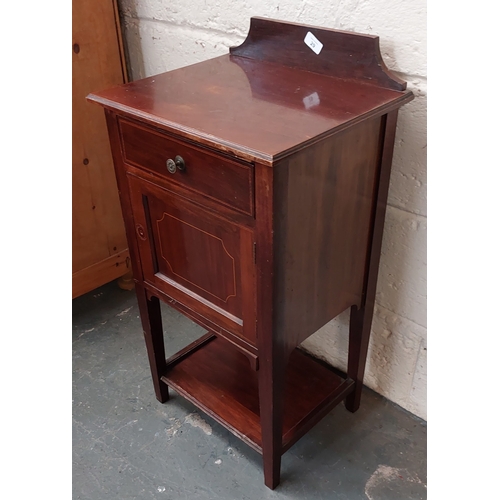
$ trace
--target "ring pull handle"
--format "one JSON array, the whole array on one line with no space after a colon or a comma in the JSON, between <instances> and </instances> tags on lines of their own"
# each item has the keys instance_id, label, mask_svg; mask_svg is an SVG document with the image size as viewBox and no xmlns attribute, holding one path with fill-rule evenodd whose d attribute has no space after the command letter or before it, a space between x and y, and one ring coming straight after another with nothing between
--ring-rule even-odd
<instances>
[{"instance_id":1,"label":"ring pull handle","mask_svg":"<svg viewBox=\"0 0 500 500\"><path fill-rule=\"evenodd\" d=\"M170 159L168 159L166 163L167 169L171 174L175 174L177 170L184 172L186 169L185 162L183 158L181 156L177 155L174 160Z\"/></svg>"}]
</instances>

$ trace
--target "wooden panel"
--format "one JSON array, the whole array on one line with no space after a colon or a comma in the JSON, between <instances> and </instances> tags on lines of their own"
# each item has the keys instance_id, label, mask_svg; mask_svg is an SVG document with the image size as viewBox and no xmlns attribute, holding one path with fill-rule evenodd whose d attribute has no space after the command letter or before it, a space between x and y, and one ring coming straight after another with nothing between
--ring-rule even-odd
<instances>
[{"instance_id":1,"label":"wooden panel","mask_svg":"<svg viewBox=\"0 0 500 500\"><path fill-rule=\"evenodd\" d=\"M356 383L355 390L346 400L346 408L354 413L359 408L370 335L375 302L376 290L385 218L396 129L398 111L397 110L382 118L383 141L381 155L377 174L378 178L377 185L373 198L374 203L370 236L368 259L365 280L365 289L363 302L359 308L355 307L351 309L349 332L348 374Z\"/></svg>"},{"instance_id":2,"label":"wooden panel","mask_svg":"<svg viewBox=\"0 0 500 500\"><path fill-rule=\"evenodd\" d=\"M87 268L80 270L73 274L73 284L72 297L75 298L97 288L103 284L111 281L129 272L129 251L115 254Z\"/></svg>"},{"instance_id":3,"label":"wooden panel","mask_svg":"<svg viewBox=\"0 0 500 500\"><path fill-rule=\"evenodd\" d=\"M247 356L254 370L258 370L258 364L257 349L255 345L251 344L245 339L223 328L182 303L172 298L163 291L155 287L149 283L145 282L144 286L150 296L154 296L159 298L170 306L189 318L203 328L215 335L222 337L233 346L238 349Z\"/></svg>"},{"instance_id":4,"label":"wooden panel","mask_svg":"<svg viewBox=\"0 0 500 500\"><path fill-rule=\"evenodd\" d=\"M320 138L374 115L379 116L411 100L414 94L370 85L358 80L351 80L313 73L264 61L252 61L251 70L242 60L250 61L241 57L225 55L207 61L92 94L88 98L123 114L129 115L218 150L252 161L258 161L268 165L287 154L316 141ZM266 80L265 96L255 90L262 80ZM294 90L285 83L286 92L282 93L283 82L295 82ZM308 96L302 94L301 88L312 89Z\"/></svg>"},{"instance_id":5,"label":"wooden panel","mask_svg":"<svg viewBox=\"0 0 500 500\"><path fill-rule=\"evenodd\" d=\"M376 176L381 150L381 119L372 119L317 144L308 150L297 154L274 168L275 176L275 251L279 256L275 261L275 329L277 335L286 334L289 350L293 348L349 306L361 304L368 253L368 249Z\"/></svg>"},{"instance_id":6,"label":"wooden panel","mask_svg":"<svg viewBox=\"0 0 500 500\"><path fill-rule=\"evenodd\" d=\"M397 90L402 90L406 89L406 83L388 70L381 56L378 36L343 31L282 21L278 21L257 17L251 19L249 34L243 44L237 47L230 48L230 53L239 56L272 62L308 71L329 75L334 74L339 77L348 79L359 78L369 83ZM315 36L323 46L317 55L304 41L308 32Z\"/></svg>"},{"instance_id":7,"label":"wooden panel","mask_svg":"<svg viewBox=\"0 0 500 500\"><path fill-rule=\"evenodd\" d=\"M115 1L90 0L85 2L73 1L73 154L73 193L73 271L74 293L80 294L89 291L88 286L102 285L108 280L121 276L127 270L118 265L113 272L100 273L102 266L106 267L107 260L127 251L127 245L104 117L100 111L85 100L89 92L125 82L124 77L119 32L115 22ZM93 268L96 274L90 277Z\"/></svg>"},{"instance_id":8,"label":"wooden panel","mask_svg":"<svg viewBox=\"0 0 500 500\"><path fill-rule=\"evenodd\" d=\"M227 230L227 226L219 221L208 220L204 217L194 217L188 213L182 213L177 204L173 206L167 203L161 202L155 197L147 197L152 232L158 253L157 260L159 272L221 306L226 306L229 312L241 318L241 300L236 302L231 299L238 297L236 281L237 264L239 260L239 244L237 232ZM206 259L201 259L200 255L205 255ZM217 272L210 272L211 268Z\"/></svg>"},{"instance_id":9,"label":"wooden panel","mask_svg":"<svg viewBox=\"0 0 500 500\"><path fill-rule=\"evenodd\" d=\"M255 228L255 218L237 210L214 199L198 195L189 189L180 184L175 184L168 181L166 177L159 176L153 171L138 168L127 164L125 167L127 173L143 179L159 186L186 199L195 204L199 205L201 209L206 210L207 209L213 212L232 223L240 225L244 225L250 228Z\"/></svg>"},{"instance_id":10,"label":"wooden panel","mask_svg":"<svg viewBox=\"0 0 500 500\"><path fill-rule=\"evenodd\" d=\"M253 168L248 164L239 163L189 145L148 128L123 120L119 120L122 137L124 162L150 170L160 175L170 184L183 186L202 195L219 201L246 214L253 215ZM174 159L178 154L182 157L186 166L184 171L178 170L173 174L168 171L166 165L167 159Z\"/></svg>"},{"instance_id":11,"label":"wooden panel","mask_svg":"<svg viewBox=\"0 0 500 500\"><path fill-rule=\"evenodd\" d=\"M168 369L162 380L176 390L259 452L262 448L261 420L257 377L258 373L253 370L243 354L228 346L224 339L214 339ZM291 355L286 374L285 397L285 408L283 424L283 436L286 436L286 442L296 441L304 431L302 424L305 417L310 417L322 403L332 400L338 392L344 392L343 379L332 371L299 350L295 350Z\"/></svg>"},{"instance_id":12,"label":"wooden panel","mask_svg":"<svg viewBox=\"0 0 500 500\"><path fill-rule=\"evenodd\" d=\"M250 230L232 224L207 211L203 211L189 202L134 176L129 176L129 182L144 279L166 293L189 306L192 301L199 302L202 314L206 314L207 318L251 341L255 341L255 326L251 319L253 315L254 273L252 258L253 248L253 238Z\"/></svg>"}]
</instances>

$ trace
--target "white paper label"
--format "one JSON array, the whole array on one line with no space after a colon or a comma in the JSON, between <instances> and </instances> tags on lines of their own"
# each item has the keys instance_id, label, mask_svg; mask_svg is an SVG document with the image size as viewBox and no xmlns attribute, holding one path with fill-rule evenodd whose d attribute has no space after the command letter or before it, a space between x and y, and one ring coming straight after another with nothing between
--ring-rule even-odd
<instances>
[{"instance_id":1,"label":"white paper label","mask_svg":"<svg viewBox=\"0 0 500 500\"><path fill-rule=\"evenodd\" d=\"M308 32L304 40L305 44L311 48L318 56L321 51L324 45L310 32Z\"/></svg>"},{"instance_id":2,"label":"white paper label","mask_svg":"<svg viewBox=\"0 0 500 500\"><path fill-rule=\"evenodd\" d=\"M310 108L319 104L320 104L319 94L316 92L313 93L303 98L303 102L306 109L310 109Z\"/></svg>"}]
</instances>

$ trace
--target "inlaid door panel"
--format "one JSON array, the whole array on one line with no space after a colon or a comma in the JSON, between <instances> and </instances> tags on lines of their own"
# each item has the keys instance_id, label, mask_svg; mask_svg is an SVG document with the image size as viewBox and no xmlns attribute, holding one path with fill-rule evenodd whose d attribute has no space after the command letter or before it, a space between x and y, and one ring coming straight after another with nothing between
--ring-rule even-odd
<instances>
[{"instance_id":1,"label":"inlaid door panel","mask_svg":"<svg viewBox=\"0 0 500 500\"><path fill-rule=\"evenodd\" d=\"M254 271L253 260L253 234L251 230L231 223L209 211L173 193L133 175L128 175L143 274L146 281L223 328L245 338L254 344L255 338L255 321L251 319L254 313L253 302Z\"/></svg>"}]
</instances>

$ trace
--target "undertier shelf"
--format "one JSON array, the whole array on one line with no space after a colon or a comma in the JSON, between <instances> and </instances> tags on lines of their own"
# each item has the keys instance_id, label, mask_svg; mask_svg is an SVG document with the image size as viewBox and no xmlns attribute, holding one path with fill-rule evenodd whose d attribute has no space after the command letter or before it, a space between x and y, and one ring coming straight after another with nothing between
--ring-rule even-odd
<instances>
[{"instance_id":1,"label":"undertier shelf","mask_svg":"<svg viewBox=\"0 0 500 500\"><path fill-rule=\"evenodd\" d=\"M161 380L229 430L258 452L262 454L262 443L258 388L258 373L251 368L248 358L222 338L214 337L208 341L192 343L193 349L186 348L182 356L178 357ZM354 382L350 379L339 376L334 371L298 349L294 349L288 363L285 384L285 400L283 424L283 453L353 390Z\"/></svg>"}]
</instances>

